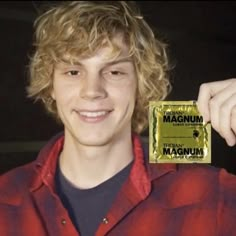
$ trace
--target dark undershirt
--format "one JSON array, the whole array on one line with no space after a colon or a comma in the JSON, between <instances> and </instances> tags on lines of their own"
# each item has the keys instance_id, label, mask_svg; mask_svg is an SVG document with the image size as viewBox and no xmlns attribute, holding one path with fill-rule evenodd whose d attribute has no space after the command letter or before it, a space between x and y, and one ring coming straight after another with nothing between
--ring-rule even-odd
<instances>
[{"instance_id":1,"label":"dark undershirt","mask_svg":"<svg viewBox=\"0 0 236 236\"><path fill-rule=\"evenodd\" d=\"M94 236L99 226L103 219L106 215L122 185L128 177L130 172L131 167L133 162L132 162L111 178L97 186L93 188L87 189L80 189L75 187L65 178L60 169L58 164L56 175L56 188L59 196L64 206L67 210L70 217L74 225L80 234L82 236Z\"/></svg>"}]
</instances>

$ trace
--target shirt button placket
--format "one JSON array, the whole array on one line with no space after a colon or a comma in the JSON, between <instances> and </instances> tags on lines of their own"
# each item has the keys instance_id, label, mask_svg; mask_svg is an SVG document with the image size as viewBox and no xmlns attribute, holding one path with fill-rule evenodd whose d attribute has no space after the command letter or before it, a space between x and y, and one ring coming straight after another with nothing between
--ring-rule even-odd
<instances>
[{"instance_id":1,"label":"shirt button placket","mask_svg":"<svg viewBox=\"0 0 236 236\"><path fill-rule=\"evenodd\" d=\"M103 218L102 222L105 224L108 224L109 222L107 218L105 218L107 217Z\"/></svg>"},{"instance_id":2,"label":"shirt button placket","mask_svg":"<svg viewBox=\"0 0 236 236\"><path fill-rule=\"evenodd\" d=\"M66 225L66 221L63 217L63 219L61 219L61 223L64 227Z\"/></svg>"}]
</instances>

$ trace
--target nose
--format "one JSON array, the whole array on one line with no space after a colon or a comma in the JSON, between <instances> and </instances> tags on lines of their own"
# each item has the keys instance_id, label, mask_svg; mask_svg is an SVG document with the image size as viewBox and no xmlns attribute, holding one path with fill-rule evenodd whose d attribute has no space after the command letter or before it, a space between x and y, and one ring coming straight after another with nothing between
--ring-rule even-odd
<instances>
[{"instance_id":1,"label":"nose","mask_svg":"<svg viewBox=\"0 0 236 236\"><path fill-rule=\"evenodd\" d=\"M82 87L80 92L83 99L91 100L96 99L101 99L106 97L107 95L104 84L102 78L98 75L90 75L85 77L82 82Z\"/></svg>"}]
</instances>

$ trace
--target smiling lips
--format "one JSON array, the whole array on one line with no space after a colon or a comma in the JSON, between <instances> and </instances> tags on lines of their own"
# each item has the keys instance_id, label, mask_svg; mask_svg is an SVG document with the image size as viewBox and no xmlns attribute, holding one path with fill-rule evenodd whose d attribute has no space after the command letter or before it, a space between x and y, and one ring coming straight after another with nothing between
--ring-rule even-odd
<instances>
[{"instance_id":1,"label":"smiling lips","mask_svg":"<svg viewBox=\"0 0 236 236\"><path fill-rule=\"evenodd\" d=\"M102 121L109 115L111 111L107 110L100 110L98 111L77 111L78 114L82 121L88 122L90 123L94 123Z\"/></svg>"}]
</instances>

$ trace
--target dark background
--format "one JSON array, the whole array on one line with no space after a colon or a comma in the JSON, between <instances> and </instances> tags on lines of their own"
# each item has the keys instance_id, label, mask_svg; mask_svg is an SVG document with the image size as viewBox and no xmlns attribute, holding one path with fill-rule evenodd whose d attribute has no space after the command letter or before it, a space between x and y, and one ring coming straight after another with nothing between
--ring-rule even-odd
<instances>
[{"instance_id":1,"label":"dark background","mask_svg":"<svg viewBox=\"0 0 236 236\"><path fill-rule=\"evenodd\" d=\"M200 83L236 77L236 3L232 1L179 1L175 2L169 1L138 1L144 17L155 30L169 45L169 55L175 67L171 73L171 80L174 88L167 100L196 100ZM34 104L31 100L26 98L25 87L27 83L27 66L30 53L32 49L31 45L33 36L33 22L41 5L40 1L0 1L0 8L0 113L0 173L35 159L38 151L45 141L62 129L46 114L40 104ZM212 136L212 165L225 168L230 172L236 174L236 147L230 148L220 136L213 131ZM147 131L142 135L147 136Z\"/></svg>"}]
</instances>

